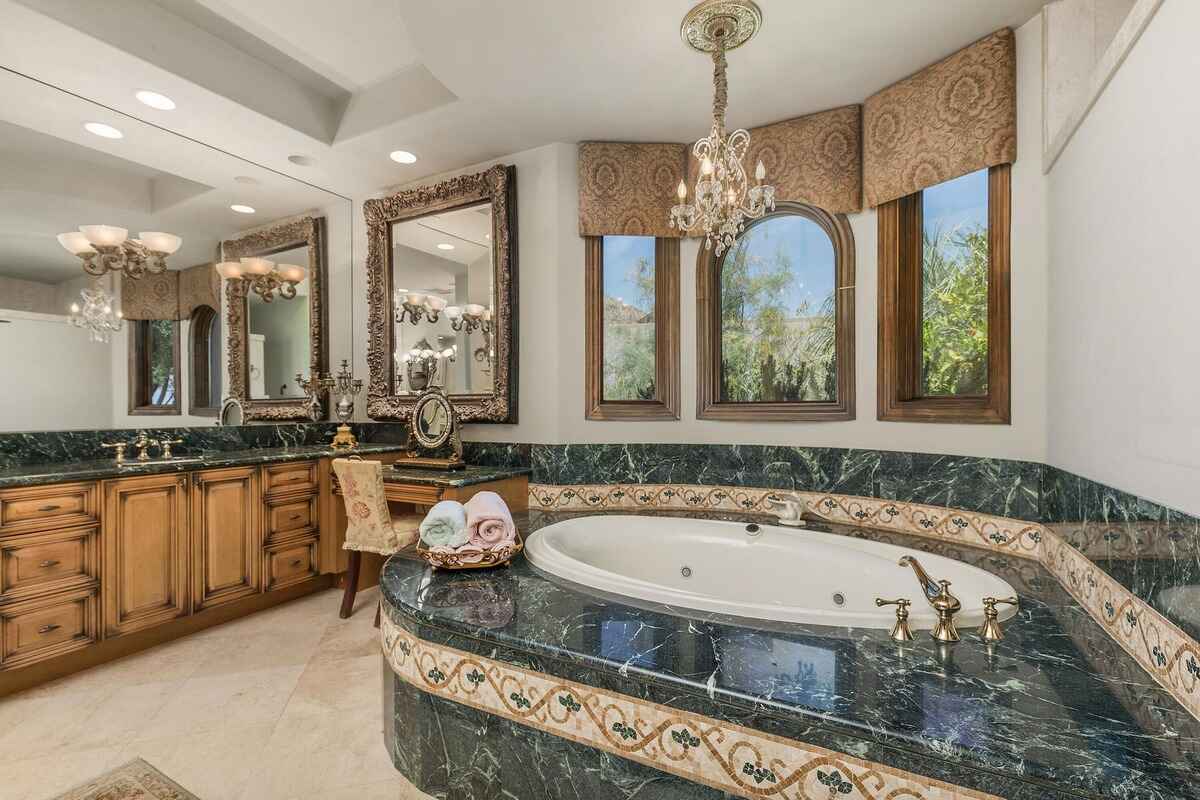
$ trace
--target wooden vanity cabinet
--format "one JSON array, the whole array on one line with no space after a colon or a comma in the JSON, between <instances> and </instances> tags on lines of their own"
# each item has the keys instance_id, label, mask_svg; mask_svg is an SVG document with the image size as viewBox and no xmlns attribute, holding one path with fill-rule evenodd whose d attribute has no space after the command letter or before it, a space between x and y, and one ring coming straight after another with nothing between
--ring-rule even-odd
<instances>
[{"instance_id":1,"label":"wooden vanity cabinet","mask_svg":"<svg viewBox=\"0 0 1200 800\"><path fill-rule=\"evenodd\" d=\"M104 515L103 519L104 563L102 587L106 636L118 636L161 624L189 613L188 475L159 475L106 481L104 485Z\"/></svg>"},{"instance_id":2,"label":"wooden vanity cabinet","mask_svg":"<svg viewBox=\"0 0 1200 800\"><path fill-rule=\"evenodd\" d=\"M191 519L193 611L199 611L258 593L262 589L260 551L262 539L261 513L258 470L252 466L192 473Z\"/></svg>"}]
</instances>

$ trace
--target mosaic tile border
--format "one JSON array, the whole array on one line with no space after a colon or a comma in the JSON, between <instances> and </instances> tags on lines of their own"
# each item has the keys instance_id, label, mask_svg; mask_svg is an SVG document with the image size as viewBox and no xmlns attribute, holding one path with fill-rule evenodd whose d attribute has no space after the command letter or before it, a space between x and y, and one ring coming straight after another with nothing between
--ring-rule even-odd
<instances>
[{"instance_id":1,"label":"mosaic tile border","mask_svg":"<svg viewBox=\"0 0 1200 800\"><path fill-rule=\"evenodd\" d=\"M1110 576L1046 525L1001 517L971 513L944 507L826 493L792 492L803 499L806 512L823 520L892 531L963 544L1041 562L1093 619L1194 717L1200 720L1200 644ZM530 507L546 511L570 511L640 509L707 509L770 514L763 499L778 490L669 484L631 484L564 486L530 484Z\"/></svg>"},{"instance_id":2,"label":"mosaic tile border","mask_svg":"<svg viewBox=\"0 0 1200 800\"><path fill-rule=\"evenodd\" d=\"M661 770L742 798L834 797L852 794L867 800L997 800L1001 798L822 748L752 730L706 717L506 664L419 639L383 615L380 632L384 656L398 677L421 691Z\"/></svg>"},{"instance_id":3,"label":"mosaic tile border","mask_svg":"<svg viewBox=\"0 0 1200 800\"><path fill-rule=\"evenodd\" d=\"M864 526L981 547L1039 561L1044 527L1035 523L937 506L839 494L800 491L786 493L801 499L808 514L832 522ZM530 507L548 511L569 511L637 509L707 509L771 514L764 498L780 490L724 486L717 487L674 484L633 484L562 486L530 484Z\"/></svg>"}]
</instances>

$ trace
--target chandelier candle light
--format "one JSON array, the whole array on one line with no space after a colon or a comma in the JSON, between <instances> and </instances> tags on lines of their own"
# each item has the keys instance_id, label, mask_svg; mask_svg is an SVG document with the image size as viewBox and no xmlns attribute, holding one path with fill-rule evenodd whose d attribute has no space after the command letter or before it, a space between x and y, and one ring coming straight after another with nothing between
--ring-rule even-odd
<instances>
[{"instance_id":1,"label":"chandelier candle light","mask_svg":"<svg viewBox=\"0 0 1200 800\"><path fill-rule=\"evenodd\" d=\"M112 334L122 328L124 319L122 312L113 308L113 297L94 279L91 287L81 290L82 308L78 302L71 304L69 322L76 327L88 331L90 341L100 343L110 343Z\"/></svg>"},{"instance_id":2,"label":"chandelier candle light","mask_svg":"<svg viewBox=\"0 0 1200 800\"><path fill-rule=\"evenodd\" d=\"M75 231L59 234L57 240L63 248L83 260L83 268L90 276L99 277L113 271L121 271L126 278L137 279L148 273L161 274L167 269L166 258L177 251L182 246L182 239L172 234L154 231L141 232L137 239L128 239L128 229L107 225L82 225Z\"/></svg>"},{"instance_id":3,"label":"chandelier candle light","mask_svg":"<svg viewBox=\"0 0 1200 800\"><path fill-rule=\"evenodd\" d=\"M277 264L267 259L258 257L243 257L240 262L226 261L214 265L217 271L225 280L244 280L256 294L260 296L264 302L272 302L276 292L285 299L293 299L297 296L296 286L306 278L307 270L299 265Z\"/></svg>"},{"instance_id":4,"label":"chandelier candle light","mask_svg":"<svg viewBox=\"0 0 1200 800\"><path fill-rule=\"evenodd\" d=\"M681 36L689 46L701 52L711 53L714 67L713 123L709 135L694 144L693 153L700 166L693 203L687 203L687 183L681 179L677 189L678 204L671 208L670 225L686 232L704 233L707 248L713 249L718 256L733 243L747 221L759 218L774 208L775 187L763 184L767 172L761 160L755 166L755 184L750 186L743 162L751 140L745 128L726 132L725 115L727 105L726 52L747 42L761 28L761 11L752 0L705 0L686 14L681 27Z\"/></svg>"}]
</instances>

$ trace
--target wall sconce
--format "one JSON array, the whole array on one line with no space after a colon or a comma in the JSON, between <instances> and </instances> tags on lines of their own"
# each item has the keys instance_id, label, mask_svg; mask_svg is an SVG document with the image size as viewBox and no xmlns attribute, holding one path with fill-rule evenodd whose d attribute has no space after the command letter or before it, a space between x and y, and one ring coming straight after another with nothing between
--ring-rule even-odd
<instances>
[{"instance_id":1,"label":"wall sconce","mask_svg":"<svg viewBox=\"0 0 1200 800\"><path fill-rule=\"evenodd\" d=\"M493 313L491 309L478 304L468 304L462 307L452 306L445 309L447 315L450 320L452 329L459 333L464 330L468 333L481 329L486 335L491 333Z\"/></svg>"},{"instance_id":2,"label":"wall sconce","mask_svg":"<svg viewBox=\"0 0 1200 800\"><path fill-rule=\"evenodd\" d=\"M244 280L254 292L260 296L264 302L272 302L276 292L285 299L292 299L296 297L296 286L306 278L307 272L304 267L287 264L276 264L268 259L255 257L246 257L237 262L226 261L216 264L215 269L225 280Z\"/></svg>"},{"instance_id":3,"label":"wall sconce","mask_svg":"<svg viewBox=\"0 0 1200 800\"><path fill-rule=\"evenodd\" d=\"M440 318L441 312L447 308L445 300L434 295L413 292L403 293L397 290L394 300L395 321L398 325L407 319L411 324L416 325L424 319L431 323L436 323Z\"/></svg>"},{"instance_id":4,"label":"wall sconce","mask_svg":"<svg viewBox=\"0 0 1200 800\"><path fill-rule=\"evenodd\" d=\"M90 276L101 277L109 272L118 271L130 279L140 278L148 272L152 274L162 274L167 268L165 259L182 246L182 238L169 233L150 231L140 232L138 239L128 239L128 229L106 225L83 225L76 231L59 234L57 240L63 248L83 261L83 268Z\"/></svg>"}]
</instances>

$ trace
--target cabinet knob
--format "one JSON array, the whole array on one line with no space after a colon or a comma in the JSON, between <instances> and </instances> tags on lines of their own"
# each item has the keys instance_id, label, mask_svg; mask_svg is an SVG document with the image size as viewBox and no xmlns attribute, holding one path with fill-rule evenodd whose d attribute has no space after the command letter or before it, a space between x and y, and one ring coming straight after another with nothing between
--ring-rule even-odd
<instances>
[{"instance_id":1,"label":"cabinet knob","mask_svg":"<svg viewBox=\"0 0 1200 800\"><path fill-rule=\"evenodd\" d=\"M291 563L291 566L296 567L297 567L303 564L303 559L297 558L298 559L294 559Z\"/></svg>"},{"instance_id":2,"label":"cabinet knob","mask_svg":"<svg viewBox=\"0 0 1200 800\"><path fill-rule=\"evenodd\" d=\"M50 559L40 562L39 566L44 569L53 567L58 565L61 562L58 560Z\"/></svg>"},{"instance_id":3,"label":"cabinet knob","mask_svg":"<svg viewBox=\"0 0 1200 800\"><path fill-rule=\"evenodd\" d=\"M38 629L38 633L43 635L54 631L58 629L62 626L58 624L48 624L43 626Z\"/></svg>"}]
</instances>

